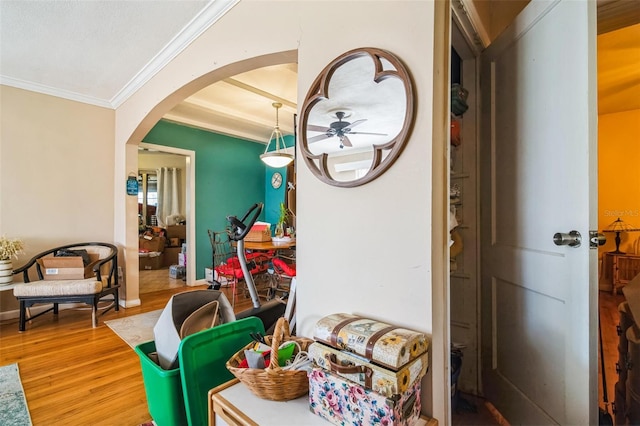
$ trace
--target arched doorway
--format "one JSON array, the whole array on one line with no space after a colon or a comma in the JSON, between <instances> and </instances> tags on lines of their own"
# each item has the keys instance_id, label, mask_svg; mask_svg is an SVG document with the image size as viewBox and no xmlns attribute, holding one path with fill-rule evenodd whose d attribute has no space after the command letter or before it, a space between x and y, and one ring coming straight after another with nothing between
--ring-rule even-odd
<instances>
[{"instance_id":1,"label":"arched doorway","mask_svg":"<svg viewBox=\"0 0 640 426\"><path fill-rule=\"evenodd\" d=\"M219 68L187 83L181 88L176 90L161 101L139 122L133 133L126 143L124 163L128 165L128 169L137 168L137 147L147 133L160 119L168 111L184 99L201 89L231 76L255 69L274 65L297 62L297 51L286 51L248 59ZM124 212L125 220L125 243L126 285L124 302L125 306L135 306L140 304L139 293L139 272L137 266L137 242L137 206L126 200ZM187 270L187 285L195 285L196 280L195 259L197 254L195 228L195 223L192 218L192 226L187 226L187 251L192 254ZM195 205L197 201L193 196L191 200Z\"/></svg>"}]
</instances>

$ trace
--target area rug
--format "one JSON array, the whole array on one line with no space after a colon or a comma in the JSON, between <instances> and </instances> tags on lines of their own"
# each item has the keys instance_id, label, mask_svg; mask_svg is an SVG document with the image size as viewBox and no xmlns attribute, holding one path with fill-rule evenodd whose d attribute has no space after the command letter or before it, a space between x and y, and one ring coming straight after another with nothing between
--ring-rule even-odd
<instances>
[{"instance_id":1,"label":"area rug","mask_svg":"<svg viewBox=\"0 0 640 426\"><path fill-rule=\"evenodd\" d=\"M153 328L162 312L162 308L158 310L119 319L105 321L106 325L132 348L135 348L137 345L154 340Z\"/></svg>"},{"instance_id":2,"label":"area rug","mask_svg":"<svg viewBox=\"0 0 640 426\"><path fill-rule=\"evenodd\" d=\"M19 373L18 364L11 364L6 366L0 367L0 425L7 426L28 426L32 425L30 416Z\"/></svg>"}]
</instances>

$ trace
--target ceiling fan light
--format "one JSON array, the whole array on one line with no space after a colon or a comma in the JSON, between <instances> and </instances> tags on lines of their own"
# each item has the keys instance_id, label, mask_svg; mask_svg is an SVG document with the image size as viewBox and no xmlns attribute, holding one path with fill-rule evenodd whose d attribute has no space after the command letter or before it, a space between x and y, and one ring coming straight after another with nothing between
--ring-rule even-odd
<instances>
[{"instance_id":1,"label":"ceiling fan light","mask_svg":"<svg viewBox=\"0 0 640 426\"><path fill-rule=\"evenodd\" d=\"M285 152L277 151L272 151L272 152L261 154L260 158L267 166L275 168L279 168L284 167L291 163L294 159L293 155L289 154Z\"/></svg>"}]
</instances>

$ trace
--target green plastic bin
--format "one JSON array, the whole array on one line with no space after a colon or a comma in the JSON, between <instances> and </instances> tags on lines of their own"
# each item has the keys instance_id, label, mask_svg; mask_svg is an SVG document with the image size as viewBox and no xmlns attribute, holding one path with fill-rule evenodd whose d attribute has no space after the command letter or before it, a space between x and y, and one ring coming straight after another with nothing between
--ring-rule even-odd
<instances>
[{"instance_id":1,"label":"green plastic bin","mask_svg":"<svg viewBox=\"0 0 640 426\"><path fill-rule=\"evenodd\" d=\"M150 414L158 426L175 426L186 425L195 426L206 425L208 421L208 403L207 398L209 390L230 380L234 377L227 369L225 364L236 352L252 341L250 333L265 333L262 321L256 317L250 317L217 326L189 336L182 340L178 350L179 368L171 370L164 370L149 358L148 354L155 351L155 341L138 345L135 349L140 357L145 390Z\"/></svg>"},{"instance_id":2,"label":"green plastic bin","mask_svg":"<svg viewBox=\"0 0 640 426\"><path fill-rule=\"evenodd\" d=\"M149 354L156 351L155 341L151 341L139 345L135 347L135 352L139 355L142 373L149 412L155 422L159 426L174 426L187 425L187 420L182 392L182 386L179 368L168 370L164 370L149 357Z\"/></svg>"}]
</instances>

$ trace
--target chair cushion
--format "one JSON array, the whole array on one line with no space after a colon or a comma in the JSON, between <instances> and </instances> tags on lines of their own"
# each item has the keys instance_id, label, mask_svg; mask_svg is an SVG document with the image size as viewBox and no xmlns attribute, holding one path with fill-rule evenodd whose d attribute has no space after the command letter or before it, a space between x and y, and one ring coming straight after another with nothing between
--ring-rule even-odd
<instances>
[{"instance_id":1,"label":"chair cushion","mask_svg":"<svg viewBox=\"0 0 640 426\"><path fill-rule=\"evenodd\" d=\"M14 296L19 297L50 296L58 296L83 295L100 293L103 288L103 282L96 281L95 277L81 280L69 280L47 281L44 280L14 285Z\"/></svg>"},{"instance_id":2,"label":"chair cushion","mask_svg":"<svg viewBox=\"0 0 640 426\"><path fill-rule=\"evenodd\" d=\"M288 264L283 260L278 258L274 258L272 262L275 269L280 273L290 277L296 277L296 264Z\"/></svg>"}]
</instances>

